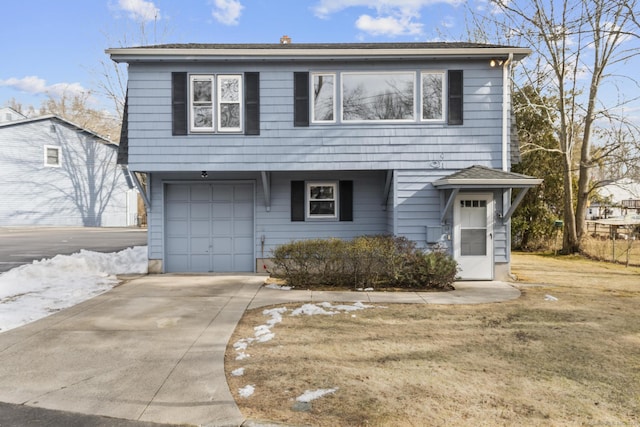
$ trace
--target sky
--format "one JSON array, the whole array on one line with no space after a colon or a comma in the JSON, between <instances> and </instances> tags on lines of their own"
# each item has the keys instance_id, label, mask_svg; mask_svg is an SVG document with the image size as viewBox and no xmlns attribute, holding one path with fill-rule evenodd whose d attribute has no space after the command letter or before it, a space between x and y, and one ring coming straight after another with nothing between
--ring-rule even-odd
<instances>
[{"instance_id":1,"label":"sky","mask_svg":"<svg viewBox=\"0 0 640 427\"><path fill-rule=\"evenodd\" d=\"M3 2L0 18L0 96L0 107L13 98L25 107L31 105L38 108L48 93L57 95L64 93L71 94L96 89L103 63L111 63L105 52L105 48L158 43L278 43L282 35L289 35L293 42L350 42L427 41L441 39L443 34L465 34L465 1L461 0L25 0ZM486 0L474 0L478 9L486 5Z\"/></svg>"}]
</instances>

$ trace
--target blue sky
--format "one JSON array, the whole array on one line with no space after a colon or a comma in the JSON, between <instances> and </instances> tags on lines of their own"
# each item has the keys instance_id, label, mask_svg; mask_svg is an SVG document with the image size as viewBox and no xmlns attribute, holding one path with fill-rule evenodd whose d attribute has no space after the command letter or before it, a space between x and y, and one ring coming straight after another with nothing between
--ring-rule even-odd
<instances>
[{"instance_id":1,"label":"blue sky","mask_svg":"<svg viewBox=\"0 0 640 427\"><path fill-rule=\"evenodd\" d=\"M202 42L221 43L266 42L277 43L282 35L288 35L296 42L349 42L422 41L437 40L447 34L447 40L458 39L465 34L464 24L465 2L460 0L24 0L4 2L0 16L1 63L0 68L0 107L13 98L25 106L32 105L37 108L48 93L73 93L95 89L101 62L110 61L103 51L107 48L141 44ZM486 4L486 0L477 0L478 8ZM144 26L144 39L141 30Z\"/></svg>"}]
</instances>

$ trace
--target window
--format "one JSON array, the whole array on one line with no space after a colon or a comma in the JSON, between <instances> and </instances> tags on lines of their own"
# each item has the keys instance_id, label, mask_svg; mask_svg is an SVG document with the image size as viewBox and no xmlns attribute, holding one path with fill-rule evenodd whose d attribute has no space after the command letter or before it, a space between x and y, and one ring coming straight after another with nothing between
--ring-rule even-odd
<instances>
[{"instance_id":1,"label":"window","mask_svg":"<svg viewBox=\"0 0 640 427\"><path fill-rule=\"evenodd\" d=\"M410 71L384 72L294 72L294 117L294 127L307 127L311 124L334 123L390 122L409 123L445 122L449 125L463 125L463 101L464 83L462 70L450 70L446 71L419 71L420 81L416 83L417 72Z\"/></svg>"},{"instance_id":2,"label":"window","mask_svg":"<svg viewBox=\"0 0 640 427\"><path fill-rule=\"evenodd\" d=\"M243 111L242 104L243 98L242 75L190 75L189 80L189 100L190 104L189 111L190 116L189 125L189 130L194 133L201 132L241 132L243 123L242 116Z\"/></svg>"},{"instance_id":3,"label":"window","mask_svg":"<svg viewBox=\"0 0 640 427\"><path fill-rule=\"evenodd\" d=\"M44 165L50 167L60 167L61 163L60 152L61 151L60 147L54 146L44 146Z\"/></svg>"},{"instance_id":4,"label":"window","mask_svg":"<svg viewBox=\"0 0 640 427\"><path fill-rule=\"evenodd\" d=\"M421 119L424 121L444 121L444 98L445 94L444 87L444 72L421 72L422 94L422 104Z\"/></svg>"},{"instance_id":5,"label":"window","mask_svg":"<svg viewBox=\"0 0 640 427\"><path fill-rule=\"evenodd\" d=\"M190 129L194 132L210 132L214 130L213 119L214 108L213 101L213 86L214 76L206 75L192 75L190 78L190 92L191 96L190 101L191 106L190 109Z\"/></svg>"},{"instance_id":6,"label":"window","mask_svg":"<svg viewBox=\"0 0 640 427\"><path fill-rule=\"evenodd\" d=\"M241 108L242 90L242 81L241 76L235 75L222 75L217 77L218 85L217 91L218 113L218 130L221 132L238 132L241 130L242 112Z\"/></svg>"},{"instance_id":7,"label":"window","mask_svg":"<svg viewBox=\"0 0 640 427\"><path fill-rule=\"evenodd\" d=\"M337 182L308 182L306 188L306 216L308 219L315 218L337 218Z\"/></svg>"},{"instance_id":8,"label":"window","mask_svg":"<svg viewBox=\"0 0 640 427\"><path fill-rule=\"evenodd\" d=\"M357 121L414 121L415 73L411 72L378 72L376 73L341 73L342 99L342 122Z\"/></svg>"},{"instance_id":9,"label":"window","mask_svg":"<svg viewBox=\"0 0 640 427\"><path fill-rule=\"evenodd\" d=\"M313 93L312 112L313 122L319 123L326 122L335 122L335 74L313 74Z\"/></svg>"},{"instance_id":10,"label":"window","mask_svg":"<svg viewBox=\"0 0 640 427\"><path fill-rule=\"evenodd\" d=\"M303 221L326 220L353 221L353 200L354 188L353 181L349 180L343 180L339 181L291 181L291 221Z\"/></svg>"}]
</instances>

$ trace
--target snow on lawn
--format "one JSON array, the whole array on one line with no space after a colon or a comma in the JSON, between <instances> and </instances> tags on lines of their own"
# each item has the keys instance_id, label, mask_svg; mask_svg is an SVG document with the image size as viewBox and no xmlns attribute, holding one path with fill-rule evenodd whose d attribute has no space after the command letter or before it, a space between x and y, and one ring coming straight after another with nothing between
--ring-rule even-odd
<instances>
[{"instance_id":1,"label":"snow on lawn","mask_svg":"<svg viewBox=\"0 0 640 427\"><path fill-rule=\"evenodd\" d=\"M132 247L116 253L102 253L83 250L71 255L60 255L21 266L0 274L0 332L18 327L79 303L109 290L119 283L116 274L147 274L147 246Z\"/></svg>"},{"instance_id":2,"label":"snow on lawn","mask_svg":"<svg viewBox=\"0 0 640 427\"><path fill-rule=\"evenodd\" d=\"M243 338L235 342L233 346L237 353L236 360L243 360L251 356L245 352L249 345L255 342L259 343L268 341L274 338L275 334L270 329L283 320L282 315L289 310L285 307L267 309L263 311L264 315L271 318L265 324L254 327L254 337ZM351 305L345 304L334 305L328 302L324 302L319 304L305 304L291 312L290 316L307 315L334 315L343 312L350 312L376 307L371 305L366 305L361 302L356 302ZM306 403L330 393L334 393L339 389L333 388L329 389L306 390L304 394L298 397L297 401ZM255 389L253 385L248 385L238 390L241 396L247 398L252 395ZM239 368L230 373L234 376L242 376L244 373L244 368Z\"/></svg>"},{"instance_id":3,"label":"snow on lawn","mask_svg":"<svg viewBox=\"0 0 640 427\"><path fill-rule=\"evenodd\" d=\"M328 389L306 390L302 395L297 397L295 401L307 403L317 399L326 395L335 393L338 389L337 387L335 388Z\"/></svg>"}]
</instances>

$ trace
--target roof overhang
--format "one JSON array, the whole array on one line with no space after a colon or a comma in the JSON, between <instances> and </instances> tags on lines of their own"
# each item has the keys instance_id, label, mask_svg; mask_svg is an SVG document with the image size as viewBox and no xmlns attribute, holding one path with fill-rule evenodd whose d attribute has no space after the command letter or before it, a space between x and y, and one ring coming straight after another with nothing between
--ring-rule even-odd
<instances>
[{"instance_id":1,"label":"roof overhang","mask_svg":"<svg viewBox=\"0 0 640 427\"><path fill-rule=\"evenodd\" d=\"M433 186L439 189L485 189L508 188L530 188L535 186L541 184L544 180L524 175L476 165L462 170L433 182Z\"/></svg>"},{"instance_id":2,"label":"roof overhang","mask_svg":"<svg viewBox=\"0 0 640 427\"><path fill-rule=\"evenodd\" d=\"M382 44L321 44L259 45L172 45L168 47L156 46L106 49L106 53L116 62L151 62L238 61L253 61L260 60L267 61L290 60L339 60L343 59L356 60L435 59L458 59L507 58L513 54L513 60L518 61L529 55L532 51L527 48L481 45L457 47L444 44L433 47L429 44Z\"/></svg>"}]
</instances>

